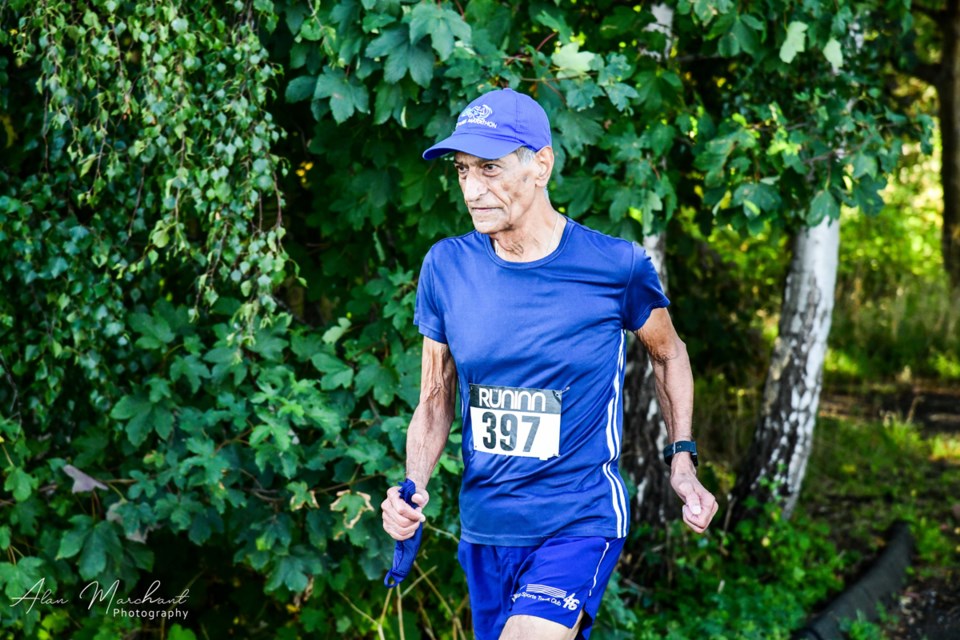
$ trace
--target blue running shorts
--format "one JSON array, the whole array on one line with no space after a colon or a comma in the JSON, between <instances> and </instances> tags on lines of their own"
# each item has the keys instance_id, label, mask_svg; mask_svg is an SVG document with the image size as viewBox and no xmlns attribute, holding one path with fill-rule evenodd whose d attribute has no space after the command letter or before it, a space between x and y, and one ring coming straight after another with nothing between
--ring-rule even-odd
<instances>
[{"instance_id":1,"label":"blue running shorts","mask_svg":"<svg viewBox=\"0 0 960 640\"><path fill-rule=\"evenodd\" d=\"M623 538L610 539L599 537L551 538L539 546L516 547L475 544L460 540L457 557L467 576L474 632L477 640L497 640L511 615L528 615L551 620L572 629L583 609L585 614L577 640L588 638L609 579L618 561L624 542Z\"/></svg>"}]
</instances>

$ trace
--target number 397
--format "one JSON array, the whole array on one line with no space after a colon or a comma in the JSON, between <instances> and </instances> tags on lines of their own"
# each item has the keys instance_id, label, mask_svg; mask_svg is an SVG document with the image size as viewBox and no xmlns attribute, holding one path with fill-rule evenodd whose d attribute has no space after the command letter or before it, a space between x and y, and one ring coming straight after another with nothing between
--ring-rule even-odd
<instances>
[{"instance_id":1,"label":"number 397","mask_svg":"<svg viewBox=\"0 0 960 640\"><path fill-rule=\"evenodd\" d=\"M525 415L518 419L517 415L509 413L503 413L498 423L497 416L493 413L488 411L481 416L484 424L485 432L482 442L486 449L496 449L499 442L499 448L505 451L513 451L517 448L520 428L520 419L524 423L529 425L529 430L524 440L522 452L526 453L530 452L535 441L540 422L540 417L536 416Z\"/></svg>"}]
</instances>

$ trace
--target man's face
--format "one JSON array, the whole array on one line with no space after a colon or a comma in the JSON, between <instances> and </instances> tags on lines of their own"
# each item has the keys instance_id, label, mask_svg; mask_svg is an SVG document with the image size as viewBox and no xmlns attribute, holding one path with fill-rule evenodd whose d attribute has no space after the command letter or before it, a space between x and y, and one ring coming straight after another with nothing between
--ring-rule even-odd
<instances>
[{"instance_id":1,"label":"man's face","mask_svg":"<svg viewBox=\"0 0 960 640\"><path fill-rule=\"evenodd\" d=\"M512 153L495 160L482 159L459 151L454 159L463 196L475 227L481 233L489 234L513 229L534 203L537 191L543 187L537 184L538 161L534 160L526 164L522 163L516 154Z\"/></svg>"}]
</instances>

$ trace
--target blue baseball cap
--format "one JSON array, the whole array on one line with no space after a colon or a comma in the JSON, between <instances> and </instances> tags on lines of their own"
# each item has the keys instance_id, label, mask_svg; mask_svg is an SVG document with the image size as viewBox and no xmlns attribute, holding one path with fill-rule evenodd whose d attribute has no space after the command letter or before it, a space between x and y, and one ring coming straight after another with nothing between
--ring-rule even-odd
<instances>
[{"instance_id":1,"label":"blue baseball cap","mask_svg":"<svg viewBox=\"0 0 960 640\"><path fill-rule=\"evenodd\" d=\"M447 154L459 151L485 159L498 159L525 145L535 151L552 144L549 120L543 108L529 96L510 89L489 91L471 102L459 115L454 132L422 153L424 159L431 160Z\"/></svg>"}]
</instances>

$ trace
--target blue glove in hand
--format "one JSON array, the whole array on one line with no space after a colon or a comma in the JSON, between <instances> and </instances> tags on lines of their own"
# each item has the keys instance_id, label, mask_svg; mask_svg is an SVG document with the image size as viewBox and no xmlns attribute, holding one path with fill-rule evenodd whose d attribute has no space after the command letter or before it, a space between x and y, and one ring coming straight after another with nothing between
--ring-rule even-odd
<instances>
[{"instance_id":1,"label":"blue glove in hand","mask_svg":"<svg viewBox=\"0 0 960 640\"><path fill-rule=\"evenodd\" d=\"M406 540L396 542L392 567L384 579L385 586L389 588L395 587L405 579L411 570L421 543L423 528L422 522L413 536ZM408 478L400 486L400 496L410 507L419 508L412 500L416 487L413 481Z\"/></svg>"}]
</instances>

